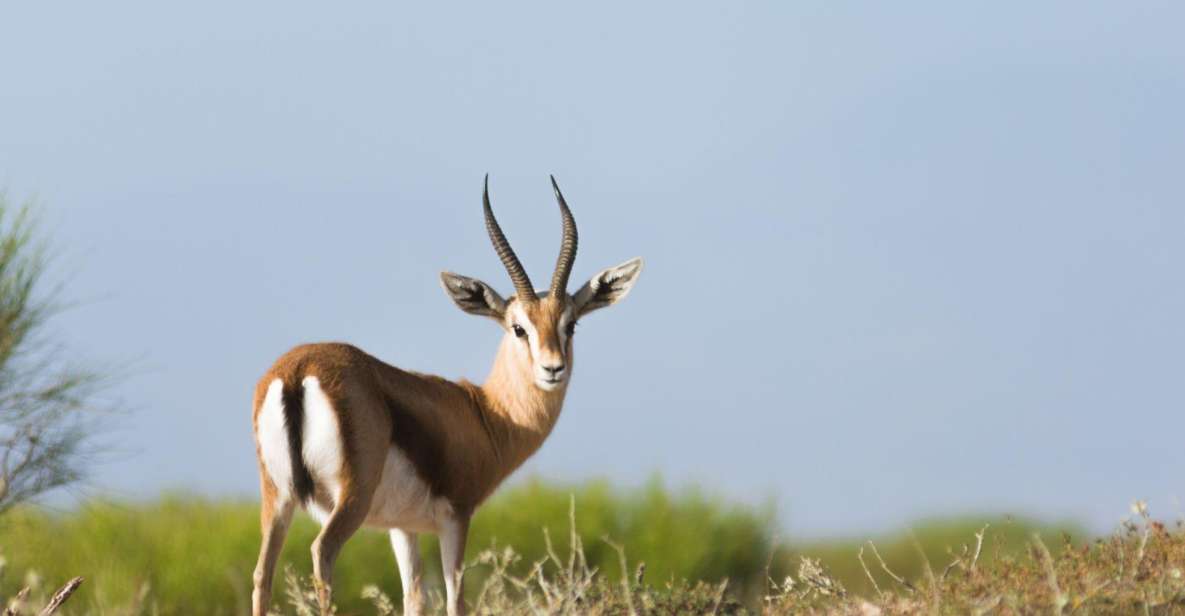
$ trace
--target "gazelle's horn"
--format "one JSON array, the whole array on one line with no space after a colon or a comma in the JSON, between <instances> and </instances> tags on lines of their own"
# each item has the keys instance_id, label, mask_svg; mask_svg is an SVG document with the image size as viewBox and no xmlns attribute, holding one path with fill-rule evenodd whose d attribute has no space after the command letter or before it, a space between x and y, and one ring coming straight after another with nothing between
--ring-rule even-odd
<instances>
[{"instance_id":1,"label":"gazelle's horn","mask_svg":"<svg viewBox=\"0 0 1185 616\"><path fill-rule=\"evenodd\" d=\"M488 194L488 174L486 174L483 192L483 203L486 226L491 241L499 257L507 271L513 283L519 301L530 303L536 300L534 288L528 276L501 229L493 213Z\"/></svg>"},{"instance_id":2,"label":"gazelle's horn","mask_svg":"<svg viewBox=\"0 0 1185 616\"><path fill-rule=\"evenodd\" d=\"M576 255L578 244L578 233L574 218L553 175L550 178L560 210L563 224L561 249L556 264L550 289L550 295L557 296L566 293L567 286Z\"/></svg>"}]
</instances>

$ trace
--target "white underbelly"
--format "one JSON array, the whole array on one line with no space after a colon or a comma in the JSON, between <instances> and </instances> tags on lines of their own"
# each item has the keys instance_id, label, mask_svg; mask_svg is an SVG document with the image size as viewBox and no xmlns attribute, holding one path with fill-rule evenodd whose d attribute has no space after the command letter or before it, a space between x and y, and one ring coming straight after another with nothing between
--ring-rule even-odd
<instances>
[{"instance_id":1,"label":"white underbelly","mask_svg":"<svg viewBox=\"0 0 1185 616\"><path fill-rule=\"evenodd\" d=\"M375 492L365 524L372 527L391 528L400 528L405 530L430 532L438 530L441 522L452 517L452 506L447 500L433 495L428 486L419 476L410 460L397 448L393 446L388 449L380 483Z\"/></svg>"}]
</instances>

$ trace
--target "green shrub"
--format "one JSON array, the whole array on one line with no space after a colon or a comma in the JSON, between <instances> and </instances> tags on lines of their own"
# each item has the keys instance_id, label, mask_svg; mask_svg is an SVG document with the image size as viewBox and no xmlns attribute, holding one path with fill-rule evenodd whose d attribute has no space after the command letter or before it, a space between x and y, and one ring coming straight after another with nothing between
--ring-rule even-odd
<instances>
[{"instance_id":1,"label":"green shrub","mask_svg":"<svg viewBox=\"0 0 1185 616\"><path fill-rule=\"evenodd\" d=\"M657 479L636 490L617 490L601 480L577 485L550 484L533 480L506 489L480 510L473 523L467 552L469 560L492 548L512 547L522 558L507 564L506 575L522 577L548 553L544 528L556 554L569 553L569 504L575 503L575 524L589 565L610 588L622 579L618 553L602 537L624 546L634 580L637 563L646 562L645 581L655 601L714 601L718 584L726 579L729 596L753 607L771 590L766 576L781 583L787 575L800 576L801 556L818 560L838 584L864 597L874 592L857 557L864 542L846 540L775 544L776 519L771 509L732 504L693 488L671 491ZM7 560L6 572L36 571L47 587L55 587L77 574L88 579L70 605L109 614L112 607L134 604L142 594L159 614L239 614L249 612L251 577L259 545L258 506L254 501L210 500L181 494L143 503L93 501L72 511L54 512L28 507L15 509L0 520L0 552ZM878 551L893 572L911 581L922 580L927 559L937 573L974 540L984 521L967 519L921 523L910 532L875 539ZM335 570L335 599L343 613L374 613L373 606L361 597L364 586L375 586L398 603L401 592L395 563L386 534L364 529L345 546ZM1054 546L1066 527L1041 527L1028 521L992 520L978 560L985 565L1023 553L1037 530ZM280 562L304 577L311 573L309 547L319 527L304 514L297 514ZM421 542L430 592L441 587L437 543L431 537ZM490 566L479 566L467 573L466 586L471 600L489 574ZM895 586L867 548L863 558L883 589ZM0 597L15 592L22 578L0 577ZM282 570L275 597L283 598ZM663 591L669 585L692 594Z\"/></svg>"},{"instance_id":2,"label":"green shrub","mask_svg":"<svg viewBox=\"0 0 1185 616\"><path fill-rule=\"evenodd\" d=\"M72 604L121 605L131 602L146 584L160 614L242 614L249 606L251 578L259 545L258 504L250 501L210 500L186 495L172 495L147 503L96 501L69 512L55 513L33 508L17 509L3 519L0 529L0 553L8 559L9 571L37 570L47 585L56 585L77 574L88 578ZM468 552L469 558L492 545L512 545L524 558L517 566L519 573L546 553L542 529L549 528L556 550L567 551L569 502L574 497L577 509L577 528L584 541L590 564L615 577L619 569L617 554L600 538L605 536L627 546L631 562L647 561L649 580L730 578L737 588L758 588L770 549L775 521L771 512L728 503L693 489L671 492L655 481L637 490L613 490L605 481L568 486L529 481L506 489L480 510L473 523ZM401 584L386 534L364 529L345 546L335 570L335 594L346 613L362 610L361 589L375 584L397 600ZM311 572L309 547L319 527L304 514L297 514L280 560L305 576ZM439 588L439 559L435 541L429 538L421 542L429 584ZM478 586L483 572L476 569L466 582L470 593ZM14 581L4 585L11 592Z\"/></svg>"}]
</instances>

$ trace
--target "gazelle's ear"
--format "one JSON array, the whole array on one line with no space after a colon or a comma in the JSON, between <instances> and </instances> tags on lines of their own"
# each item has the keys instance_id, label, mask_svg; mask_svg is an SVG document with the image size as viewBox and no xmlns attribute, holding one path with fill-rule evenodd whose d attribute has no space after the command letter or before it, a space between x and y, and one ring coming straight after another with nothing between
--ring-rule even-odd
<instances>
[{"instance_id":1,"label":"gazelle's ear","mask_svg":"<svg viewBox=\"0 0 1185 616\"><path fill-rule=\"evenodd\" d=\"M642 269L643 260L639 257L599 272L574 294L575 307L578 317L617 302L627 295L636 281Z\"/></svg>"},{"instance_id":2,"label":"gazelle's ear","mask_svg":"<svg viewBox=\"0 0 1185 616\"><path fill-rule=\"evenodd\" d=\"M488 285L482 281L449 272L441 272L441 280L443 288L460 309L467 313L482 316L486 316L501 321L506 309L506 300Z\"/></svg>"}]
</instances>

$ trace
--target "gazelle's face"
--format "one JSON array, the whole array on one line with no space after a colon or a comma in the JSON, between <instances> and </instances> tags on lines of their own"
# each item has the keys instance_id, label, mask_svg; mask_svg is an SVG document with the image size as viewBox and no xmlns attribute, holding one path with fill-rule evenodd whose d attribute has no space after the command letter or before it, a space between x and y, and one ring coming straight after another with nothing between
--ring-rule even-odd
<instances>
[{"instance_id":1,"label":"gazelle's face","mask_svg":"<svg viewBox=\"0 0 1185 616\"><path fill-rule=\"evenodd\" d=\"M628 294L643 266L640 257L601 271L571 296L565 291L576 253L578 236L574 219L553 177L552 184L563 221L562 243L551 285L545 294L538 294L494 217L489 199L487 175L486 189L482 195L487 232L513 283L517 294L508 301L487 284L479 280L442 271L441 280L445 291L463 311L497 320L507 332L506 342L529 372L535 385L543 391L552 391L566 384L572 369L572 342L577 320L590 312L617 302Z\"/></svg>"},{"instance_id":2,"label":"gazelle's face","mask_svg":"<svg viewBox=\"0 0 1185 616\"><path fill-rule=\"evenodd\" d=\"M523 302L513 297L508 301L482 281L447 272L442 273L441 278L445 290L459 307L467 313L488 317L498 321L506 332L507 341L530 372L536 387L551 392L566 383L572 371L573 355L573 340L577 321L589 313L617 302L630 292L642 268L642 259L635 258L620 265L603 270L587 282L574 294L542 295L530 302Z\"/></svg>"},{"instance_id":3,"label":"gazelle's face","mask_svg":"<svg viewBox=\"0 0 1185 616\"><path fill-rule=\"evenodd\" d=\"M576 312L574 302L565 294L561 298L544 297L533 303L523 303L513 300L508 303L504 319L507 335L515 339L509 342L515 345L520 358L528 365L536 385L544 391L552 391L564 384L572 371L572 341L576 325Z\"/></svg>"}]
</instances>

